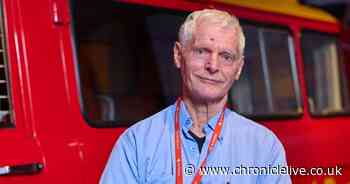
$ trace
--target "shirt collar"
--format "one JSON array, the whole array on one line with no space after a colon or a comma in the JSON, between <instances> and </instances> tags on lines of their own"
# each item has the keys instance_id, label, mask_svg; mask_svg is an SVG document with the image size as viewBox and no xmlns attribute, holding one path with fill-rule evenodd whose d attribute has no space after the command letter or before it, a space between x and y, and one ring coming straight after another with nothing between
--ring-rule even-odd
<instances>
[{"instance_id":1,"label":"shirt collar","mask_svg":"<svg viewBox=\"0 0 350 184\"><path fill-rule=\"evenodd\" d=\"M181 100L180 107L180 125L184 132L188 132L192 126L193 124L192 118L191 117L184 102L182 101ZM213 116L205 126L204 129L206 136L210 133L213 132L219 118L221 113L221 111L214 116ZM222 129L218 140L221 142L223 138L223 129ZM226 110L224 111L225 115L223 116L226 116Z\"/></svg>"}]
</instances>

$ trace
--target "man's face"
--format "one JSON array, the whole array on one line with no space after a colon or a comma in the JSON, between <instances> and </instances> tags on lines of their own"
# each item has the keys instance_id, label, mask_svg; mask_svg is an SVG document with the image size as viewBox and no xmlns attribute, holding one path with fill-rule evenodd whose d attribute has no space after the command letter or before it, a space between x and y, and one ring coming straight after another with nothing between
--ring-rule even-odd
<instances>
[{"instance_id":1,"label":"man's face","mask_svg":"<svg viewBox=\"0 0 350 184\"><path fill-rule=\"evenodd\" d=\"M233 27L222 27L215 23L198 20L195 31L191 40L184 46L177 42L174 48L174 58L176 66L180 69L183 83L183 92L190 96L190 97L203 102L212 102L220 100L226 96L234 81L234 80L238 80L244 62L238 51L238 40Z\"/></svg>"}]
</instances>

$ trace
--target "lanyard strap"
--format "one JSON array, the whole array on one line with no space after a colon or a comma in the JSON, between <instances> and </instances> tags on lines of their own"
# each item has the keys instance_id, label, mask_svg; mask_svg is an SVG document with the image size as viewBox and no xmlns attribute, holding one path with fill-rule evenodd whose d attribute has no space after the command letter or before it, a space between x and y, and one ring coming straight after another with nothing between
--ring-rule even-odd
<instances>
[{"instance_id":1,"label":"lanyard strap","mask_svg":"<svg viewBox=\"0 0 350 184\"><path fill-rule=\"evenodd\" d=\"M176 184L183 184L183 175L182 160L181 145L180 130L179 115L181 98L179 98L176 102L175 123L175 144L176 174ZM225 106L222 111L214 130L212 137L208 146L208 150L206 155L200 166L200 167L204 167L206 164L207 159L209 154L212 150L217 141L221 131L223 125L224 119L224 111L226 107L227 106ZM201 180L202 176L199 171L199 169L197 169L194 179L192 183L193 184L199 184Z\"/></svg>"}]
</instances>

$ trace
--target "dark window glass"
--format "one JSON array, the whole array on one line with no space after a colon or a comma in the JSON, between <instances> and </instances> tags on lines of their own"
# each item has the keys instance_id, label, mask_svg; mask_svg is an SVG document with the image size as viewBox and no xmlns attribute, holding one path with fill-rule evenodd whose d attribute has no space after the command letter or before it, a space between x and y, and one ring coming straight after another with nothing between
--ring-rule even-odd
<instances>
[{"instance_id":1,"label":"dark window glass","mask_svg":"<svg viewBox=\"0 0 350 184\"><path fill-rule=\"evenodd\" d=\"M0 94L5 95L7 95L7 84L4 82L0 82Z\"/></svg>"},{"instance_id":2,"label":"dark window glass","mask_svg":"<svg viewBox=\"0 0 350 184\"><path fill-rule=\"evenodd\" d=\"M4 59L3 52L0 52L1 53L0 58L0 65L4 65Z\"/></svg>"},{"instance_id":3,"label":"dark window glass","mask_svg":"<svg viewBox=\"0 0 350 184\"><path fill-rule=\"evenodd\" d=\"M0 95L0 111L7 111L9 109L9 105L8 98L4 97L1 97Z\"/></svg>"},{"instance_id":4,"label":"dark window glass","mask_svg":"<svg viewBox=\"0 0 350 184\"><path fill-rule=\"evenodd\" d=\"M304 62L305 77L307 86L309 109L312 114L318 116L323 116L336 114L350 113L350 103L348 81L347 79L346 68L344 64L341 51L338 46L338 43L335 37L329 35L325 35L313 32L304 32L302 38L302 46Z\"/></svg>"},{"instance_id":5,"label":"dark window glass","mask_svg":"<svg viewBox=\"0 0 350 184\"><path fill-rule=\"evenodd\" d=\"M13 127L14 123L11 121L11 107L9 99L10 99L9 92L9 84L8 69L6 57L6 47L4 46L5 41L4 20L3 14L2 10L3 10L2 2L0 2L0 46L1 44L0 51L0 128L9 127Z\"/></svg>"},{"instance_id":6,"label":"dark window glass","mask_svg":"<svg viewBox=\"0 0 350 184\"><path fill-rule=\"evenodd\" d=\"M245 59L245 63L240 80L235 83L231 91L232 103L235 109L239 112L248 116L255 117L283 117L299 115L302 111L297 77L293 43L292 38L287 30L261 27L262 26L244 25L243 27L246 38Z\"/></svg>"},{"instance_id":7,"label":"dark window glass","mask_svg":"<svg viewBox=\"0 0 350 184\"><path fill-rule=\"evenodd\" d=\"M159 10L116 3L106 3L90 4L85 1L73 1L72 5L75 22L75 35L81 84L84 115L93 126L112 126L133 123L157 112L168 105L174 103L179 93L180 80L178 72L174 66L172 56L172 50L174 42L177 38L177 31L183 18L182 14Z\"/></svg>"},{"instance_id":8,"label":"dark window glass","mask_svg":"<svg viewBox=\"0 0 350 184\"><path fill-rule=\"evenodd\" d=\"M0 66L0 81L6 80L6 75L5 68Z\"/></svg>"}]
</instances>

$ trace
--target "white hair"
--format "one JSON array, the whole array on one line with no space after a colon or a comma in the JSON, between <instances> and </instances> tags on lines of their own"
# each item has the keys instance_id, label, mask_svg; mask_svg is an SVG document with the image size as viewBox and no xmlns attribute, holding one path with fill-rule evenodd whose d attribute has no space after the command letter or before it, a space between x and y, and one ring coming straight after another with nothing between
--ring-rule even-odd
<instances>
[{"instance_id":1,"label":"white hair","mask_svg":"<svg viewBox=\"0 0 350 184\"><path fill-rule=\"evenodd\" d=\"M245 44L245 38L241 27L238 20L235 16L228 13L227 12L214 9L205 9L203 10L195 11L188 15L185 21L184 22L181 26L179 32L179 41L182 45L186 45L189 40L190 42L193 37L193 33L195 32L197 21L200 19L204 19L208 21L210 21L214 23L219 23L221 27L225 27L230 26L234 27L235 32L238 37L238 52L243 55Z\"/></svg>"}]
</instances>

